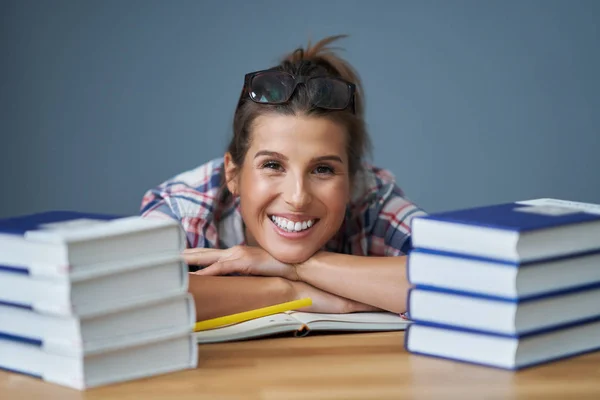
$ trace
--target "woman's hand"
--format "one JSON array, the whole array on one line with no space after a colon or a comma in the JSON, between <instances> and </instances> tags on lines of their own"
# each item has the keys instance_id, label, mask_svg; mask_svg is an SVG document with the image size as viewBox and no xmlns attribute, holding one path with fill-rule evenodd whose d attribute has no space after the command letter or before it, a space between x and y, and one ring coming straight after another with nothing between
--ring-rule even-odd
<instances>
[{"instance_id":1,"label":"woman's hand","mask_svg":"<svg viewBox=\"0 0 600 400\"><path fill-rule=\"evenodd\" d=\"M186 249L183 254L184 259L188 265L204 266L205 268L191 273L199 275L212 276L233 274L263 276L271 276L282 277L292 281L298 280L298 276L296 272L295 266L283 263L275 259L267 252L260 247L242 246L235 246L228 249L208 249L202 248Z\"/></svg>"},{"instance_id":2,"label":"woman's hand","mask_svg":"<svg viewBox=\"0 0 600 400\"><path fill-rule=\"evenodd\" d=\"M354 312L377 311L383 311L375 307L329 293L303 282L296 281L290 283L294 290L296 299L300 299L308 297L312 298L312 305L298 310L299 311L325 313L330 313L341 314Z\"/></svg>"}]
</instances>

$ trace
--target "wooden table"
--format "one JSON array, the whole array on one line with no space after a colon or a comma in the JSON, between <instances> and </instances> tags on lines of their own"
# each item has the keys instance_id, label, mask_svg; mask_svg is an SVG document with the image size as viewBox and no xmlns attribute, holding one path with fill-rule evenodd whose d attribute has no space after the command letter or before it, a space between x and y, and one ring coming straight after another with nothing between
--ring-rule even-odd
<instances>
[{"instance_id":1,"label":"wooden table","mask_svg":"<svg viewBox=\"0 0 600 400\"><path fill-rule=\"evenodd\" d=\"M419 399L423 398L528 399L600 399L600 352L520 371L516 373L412 355L403 350L403 332L384 333L325 335L300 338L275 338L233 343L212 344L199 346L199 368L80 392L40 381L29 377L0 371L0 399L59 399L63 400L84 399L170 399L183 400L260 399L270 400L293 399Z\"/></svg>"}]
</instances>

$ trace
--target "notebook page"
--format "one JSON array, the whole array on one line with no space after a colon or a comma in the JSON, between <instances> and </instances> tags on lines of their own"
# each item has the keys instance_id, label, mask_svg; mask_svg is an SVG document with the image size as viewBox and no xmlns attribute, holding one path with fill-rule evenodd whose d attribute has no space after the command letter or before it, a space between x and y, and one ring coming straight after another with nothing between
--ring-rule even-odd
<instances>
[{"instance_id":1,"label":"notebook page","mask_svg":"<svg viewBox=\"0 0 600 400\"><path fill-rule=\"evenodd\" d=\"M291 311L287 313L300 321L304 323L312 329L351 330L395 330L404 329L410 322L404 318L397 314L388 312L367 312L344 314L335 314L313 313Z\"/></svg>"},{"instance_id":2,"label":"notebook page","mask_svg":"<svg viewBox=\"0 0 600 400\"><path fill-rule=\"evenodd\" d=\"M198 343L211 343L246 339L286 332L291 332L303 328L303 323L284 313L282 313L258 318L240 323L203 331L195 332L195 336Z\"/></svg>"}]
</instances>

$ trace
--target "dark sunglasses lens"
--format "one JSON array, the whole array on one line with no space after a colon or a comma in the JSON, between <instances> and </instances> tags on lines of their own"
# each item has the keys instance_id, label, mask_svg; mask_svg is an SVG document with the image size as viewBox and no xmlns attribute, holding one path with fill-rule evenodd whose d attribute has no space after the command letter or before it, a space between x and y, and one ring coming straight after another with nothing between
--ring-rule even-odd
<instances>
[{"instance_id":1,"label":"dark sunglasses lens","mask_svg":"<svg viewBox=\"0 0 600 400\"><path fill-rule=\"evenodd\" d=\"M307 83L307 87L314 104L319 107L329 109L345 109L348 105L350 100L351 90L348 84L340 80L328 78L312 78Z\"/></svg>"},{"instance_id":2,"label":"dark sunglasses lens","mask_svg":"<svg viewBox=\"0 0 600 400\"><path fill-rule=\"evenodd\" d=\"M250 84L250 88L249 92L250 96L255 102L264 103L282 103L288 100L294 88L294 81L292 77L286 74L266 72L254 76Z\"/></svg>"}]
</instances>

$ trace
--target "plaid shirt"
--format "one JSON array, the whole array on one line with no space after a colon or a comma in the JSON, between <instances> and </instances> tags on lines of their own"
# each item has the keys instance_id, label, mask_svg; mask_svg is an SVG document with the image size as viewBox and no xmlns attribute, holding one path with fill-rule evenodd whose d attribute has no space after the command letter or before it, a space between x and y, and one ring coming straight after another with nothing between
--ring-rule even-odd
<instances>
[{"instance_id":1,"label":"plaid shirt","mask_svg":"<svg viewBox=\"0 0 600 400\"><path fill-rule=\"evenodd\" d=\"M188 247L219 248L227 248L245 244L244 225L239 208L239 198L233 199L227 203L222 203L218 200L224 171L222 158L218 158L191 170L182 173L146 192L142 200L141 215L145 217L173 218L179 221L187 235ZM425 213L406 198L389 171L365 164L364 171L356 176L355 189L346 211L346 216L342 225L338 232L325 246L323 250L340 253L365 256L393 256L406 254L411 247L410 232L410 221L415 216ZM215 221L215 214L220 217Z\"/></svg>"}]
</instances>

